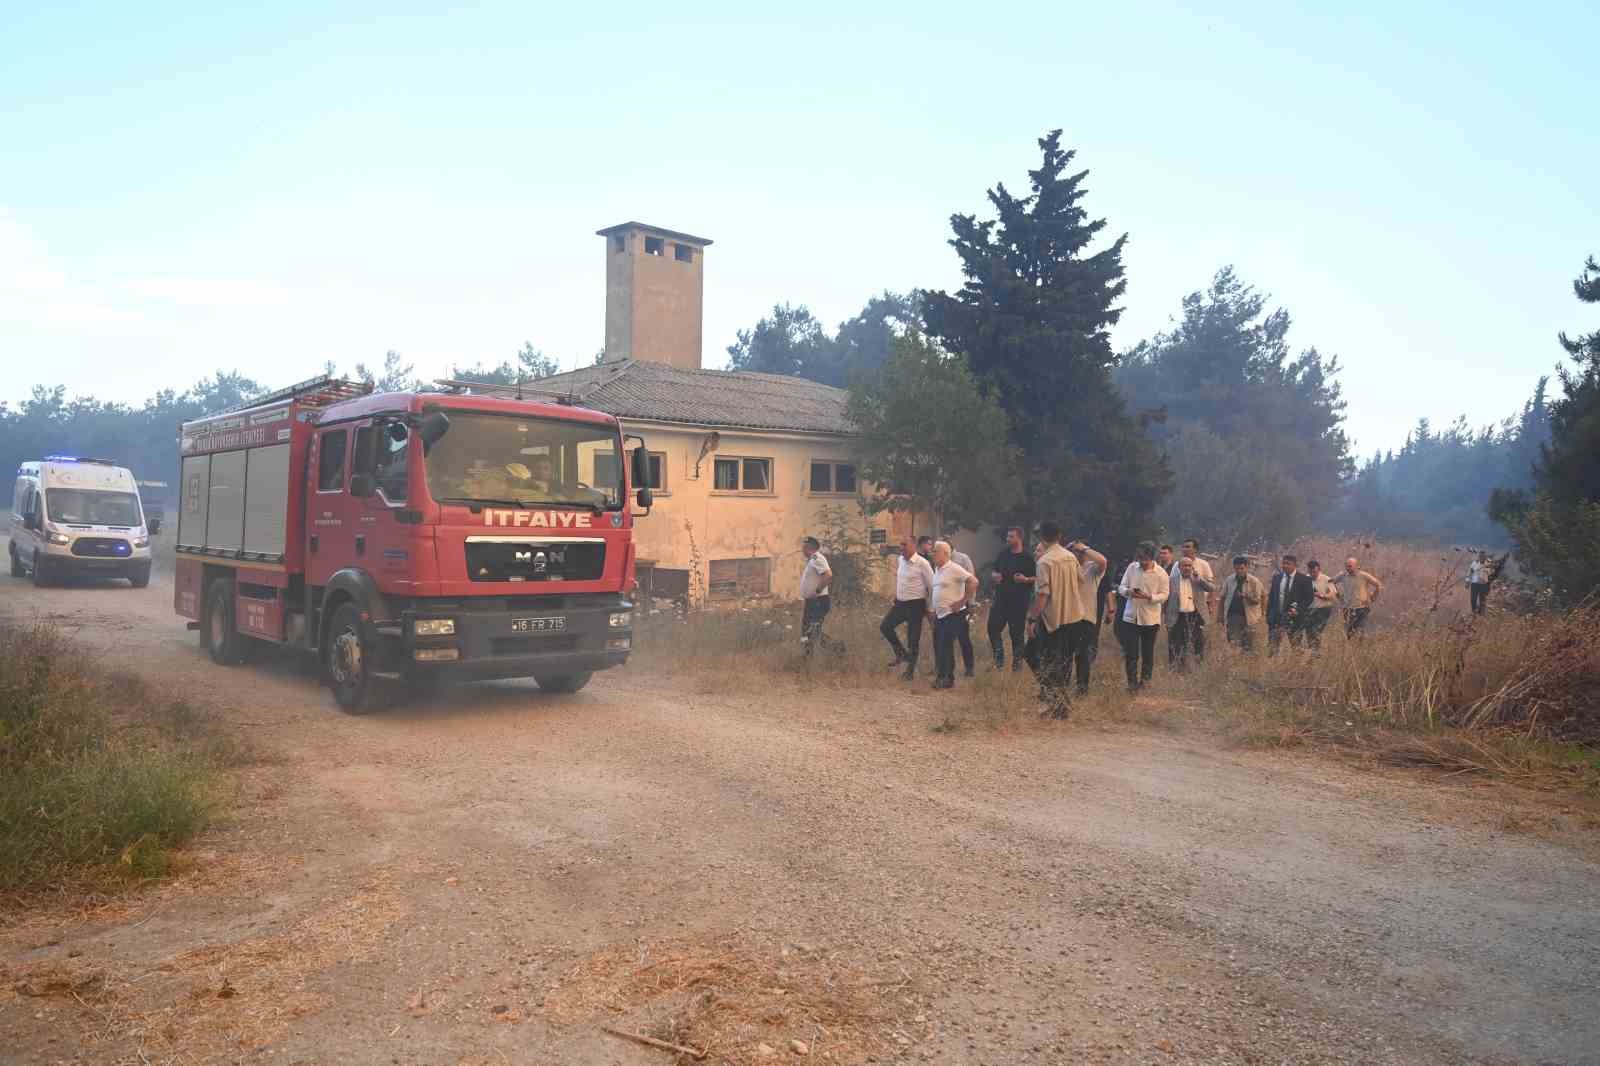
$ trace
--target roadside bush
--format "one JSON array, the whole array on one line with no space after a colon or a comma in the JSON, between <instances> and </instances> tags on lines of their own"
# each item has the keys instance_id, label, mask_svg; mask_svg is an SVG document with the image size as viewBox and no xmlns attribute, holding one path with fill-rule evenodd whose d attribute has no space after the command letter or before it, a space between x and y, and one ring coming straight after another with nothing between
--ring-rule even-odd
<instances>
[{"instance_id":1,"label":"roadside bush","mask_svg":"<svg viewBox=\"0 0 1600 1066\"><path fill-rule=\"evenodd\" d=\"M163 735L161 723L137 717L149 692L83 668L81 651L50 627L0 627L0 891L33 888L92 874L118 871L145 877L165 869L167 849L193 836L206 822L211 809L215 774L212 761Z\"/></svg>"}]
</instances>

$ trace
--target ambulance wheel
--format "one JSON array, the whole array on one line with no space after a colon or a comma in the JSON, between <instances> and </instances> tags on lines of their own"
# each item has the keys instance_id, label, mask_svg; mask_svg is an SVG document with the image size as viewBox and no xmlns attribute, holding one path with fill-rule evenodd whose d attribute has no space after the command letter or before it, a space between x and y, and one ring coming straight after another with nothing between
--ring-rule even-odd
<instances>
[{"instance_id":1,"label":"ambulance wheel","mask_svg":"<svg viewBox=\"0 0 1600 1066\"><path fill-rule=\"evenodd\" d=\"M552 675L536 675L535 679L541 691L558 694L578 692L592 679L592 672L581 672L572 674Z\"/></svg>"},{"instance_id":2,"label":"ambulance wheel","mask_svg":"<svg viewBox=\"0 0 1600 1066\"><path fill-rule=\"evenodd\" d=\"M10 576L13 578L21 578L26 576L26 572L13 545L9 549L10 561Z\"/></svg>"},{"instance_id":3,"label":"ambulance wheel","mask_svg":"<svg viewBox=\"0 0 1600 1066\"><path fill-rule=\"evenodd\" d=\"M232 584L225 580L215 580L211 584L206 597L205 613L200 632L207 651L214 662L220 665L230 666L240 664L244 658L243 638L237 632Z\"/></svg>"},{"instance_id":4,"label":"ambulance wheel","mask_svg":"<svg viewBox=\"0 0 1600 1066\"><path fill-rule=\"evenodd\" d=\"M341 709L352 714L367 714L383 708L386 694L381 682L373 676L376 665L375 652L365 634L356 605L346 602L334 612L324 648L324 677Z\"/></svg>"},{"instance_id":5,"label":"ambulance wheel","mask_svg":"<svg viewBox=\"0 0 1600 1066\"><path fill-rule=\"evenodd\" d=\"M132 588L141 589L148 587L150 579L150 568L145 568L131 573L129 579Z\"/></svg>"},{"instance_id":6,"label":"ambulance wheel","mask_svg":"<svg viewBox=\"0 0 1600 1066\"><path fill-rule=\"evenodd\" d=\"M49 583L48 576L41 552L36 549L31 570L32 582L35 587L46 587Z\"/></svg>"}]
</instances>

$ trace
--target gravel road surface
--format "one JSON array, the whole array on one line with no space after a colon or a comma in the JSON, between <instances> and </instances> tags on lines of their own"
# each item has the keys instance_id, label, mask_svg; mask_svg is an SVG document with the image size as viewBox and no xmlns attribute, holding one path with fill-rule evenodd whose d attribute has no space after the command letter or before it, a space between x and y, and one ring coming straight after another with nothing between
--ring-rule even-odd
<instances>
[{"instance_id":1,"label":"gravel road surface","mask_svg":"<svg viewBox=\"0 0 1600 1066\"><path fill-rule=\"evenodd\" d=\"M1600 871L1590 829L1513 789L1359 769L1317 756L1225 751L1203 737L1058 725L936 734L939 694L890 690L818 695L779 681L710 696L629 666L568 697L516 682L442 689L375 717L345 717L295 660L273 657L231 670L212 665L171 610L171 584L141 590L109 585L36 590L17 580L0 586L0 617L55 621L108 661L212 707L260 756L238 772L239 803L176 880L87 914L10 915L0 944L0 1062L672 1063L673 1054L604 1034L601 1025L710 1043L710 1061L1013 1063L1600 1063Z\"/></svg>"}]
</instances>

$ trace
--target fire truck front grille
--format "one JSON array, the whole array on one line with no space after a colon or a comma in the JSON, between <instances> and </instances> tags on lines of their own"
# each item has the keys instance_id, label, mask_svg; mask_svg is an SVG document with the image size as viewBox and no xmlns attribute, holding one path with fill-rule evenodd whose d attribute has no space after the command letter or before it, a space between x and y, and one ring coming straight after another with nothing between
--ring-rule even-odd
<instances>
[{"instance_id":1,"label":"fire truck front grille","mask_svg":"<svg viewBox=\"0 0 1600 1066\"><path fill-rule=\"evenodd\" d=\"M502 582L590 581L599 579L604 572L605 542L563 543L480 541L466 543L466 563L470 580Z\"/></svg>"},{"instance_id":2,"label":"fire truck front grille","mask_svg":"<svg viewBox=\"0 0 1600 1066\"><path fill-rule=\"evenodd\" d=\"M81 537L73 542L71 550L72 554L80 556L111 558L131 557L131 544L126 540L111 538Z\"/></svg>"},{"instance_id":3,"label":"fire truck front grille","mask_svg":"<svg viewBox=\"0 0 1600 1066\"><path fill-rule=\"evenodd\" d=\"M527 655L539 653L568 652L578 650L578 637L571 635L554 637L499 637L491 639L491 653L497 656Z\"/></svg>"}]
</instances>

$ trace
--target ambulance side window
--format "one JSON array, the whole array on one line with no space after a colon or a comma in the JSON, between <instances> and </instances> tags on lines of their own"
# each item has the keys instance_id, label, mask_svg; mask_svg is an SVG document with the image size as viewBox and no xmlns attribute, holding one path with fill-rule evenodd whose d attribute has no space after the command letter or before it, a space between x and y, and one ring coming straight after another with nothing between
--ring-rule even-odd
<instances>
[{"instance_id":1,"label":"ambulance side window","mask_svg":"<svg viewBox=\"0 0 1600 1066\"><path fill-rule=\"evenodd\" d=\"M341 492L344 488L344 478L347 443L347 430L326 431L320 436L318 460L318 482L317 487L319 492Z\"/></svg>"}]
</instances>

